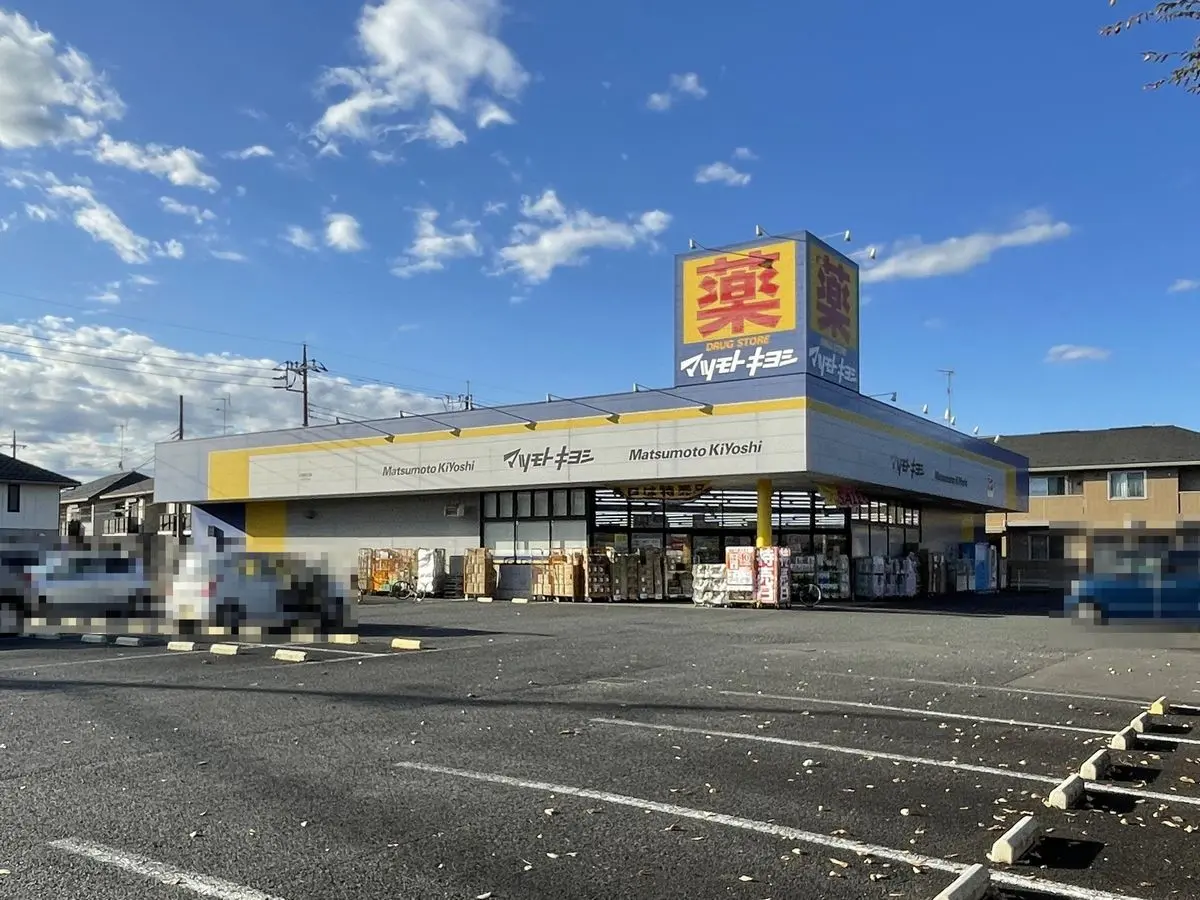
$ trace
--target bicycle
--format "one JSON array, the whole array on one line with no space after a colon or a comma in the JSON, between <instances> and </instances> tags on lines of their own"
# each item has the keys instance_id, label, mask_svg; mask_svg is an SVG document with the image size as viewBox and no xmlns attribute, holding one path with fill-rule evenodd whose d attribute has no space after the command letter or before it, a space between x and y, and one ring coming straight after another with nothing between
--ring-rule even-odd
<instances>
[{"instance_id":1,"label":"bicycle","mask_svg":"<svg viewBox=\"0 0 1200 900\"><path fill-rule=\"evenodd\" d=\"M395 599L413 601L418 601L422 599L420 594L410 582L406 580L398 580L389 585L388 592L389 596Z\"/></svg>"},{"instance_id":2,"label":"bicycle","mask_svg":"<svg viewBox=\"0 0 1200 900\"><path fill-rule=\"evenodd\" d=\"M822 599L822 592L818 584L812 581L805 581L800 584L796 592L796 600L799 605L805 608L814 608L819 605Z\"/></svg>"}]
</instances>

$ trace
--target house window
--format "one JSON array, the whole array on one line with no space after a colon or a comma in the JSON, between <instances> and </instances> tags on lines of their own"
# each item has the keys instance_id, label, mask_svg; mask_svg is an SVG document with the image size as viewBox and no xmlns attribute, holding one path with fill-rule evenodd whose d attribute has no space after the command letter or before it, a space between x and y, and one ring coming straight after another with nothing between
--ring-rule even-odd
<instances>
[{"instance_id":1,"label":"house window","mask_svg":"<svg viewBox=\"0 0 1200 900\"><path fill-rule=\"evenodd\" d=\"M1041 476L1030 476L1029 496L1057 496L1078 495L1083 493L1083 486L1081 478L1064 475L1045 475Z\"/></svg>"},{"instance_id":2,"label":"house window","mask_svg":"<svg viewBox=\"0 0 1200 900\"><path fill-rule=\"evenodd\" d=\"M1138 470L1136 471L1116 471L1108 473L1109 500L1138 499L1145 499L1147 495L1146 490L1146 471Z\"/></svg>"},{"instance_id":3,"label":"house window","mask_svg":"<svg viewBox=\"0 0 1200 900\"><path fill-rule=\"evenodd\" d=\"M20 513L21 492L19 484L11 483L7 485L7 513Z\"/></svg>"},{"instance_id":4,"label":"house window","mask_svg":"<svg viewBox=\"0 0 1200 900\"><path fill-rule=\"evenodd\" d=\"M1063 535L1044 532L1037 532L1029 534L1029 559L1035 561L1061 560L1065 558L1065 541Z\"/></svg>"}]
</instances>

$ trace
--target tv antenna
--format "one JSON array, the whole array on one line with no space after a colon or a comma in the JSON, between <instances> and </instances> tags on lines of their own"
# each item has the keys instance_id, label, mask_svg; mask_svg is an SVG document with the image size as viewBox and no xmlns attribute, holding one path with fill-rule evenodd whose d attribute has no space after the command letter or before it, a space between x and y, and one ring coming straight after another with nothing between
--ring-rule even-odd
<instances>
[{"instance_id":1,"label":"tv antenna","mask_svg":"<svg viewBox=\"0 0 1200 900\"><path fill-rule=\"evenodd\" d=\"M954 369L939 369L938 371L946 377L946 384L947 404L943 419L952 427L955 423L955 417L953 411L953 379L956 373Z\"/></svg>"}]
</instances>

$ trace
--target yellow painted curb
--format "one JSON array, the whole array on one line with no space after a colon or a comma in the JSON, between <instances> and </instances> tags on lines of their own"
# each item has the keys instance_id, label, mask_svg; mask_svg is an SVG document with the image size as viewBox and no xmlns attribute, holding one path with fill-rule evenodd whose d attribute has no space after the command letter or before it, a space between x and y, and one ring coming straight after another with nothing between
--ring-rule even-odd
<instances>
[{"instance_id":1,"label":"yellow painted curb","mask_svg":"<svg viewBox=\"0 0 1200 900\"><path fill-rule=\"evenodd\" d=\"M292 631L292 643L315 643L317 639L317 635L312 632L298 632Z\"/></svg>"},{"instance_id":2,"label":"yellow painted curb","mask_svg":"<svg viewBox=\"0 0 1200 900\"><path fill-rule=\"evenodd\" d=\"M195 642L191 641L169 641L166 648L170 651L190 652L195 650Z\"/></svg>"},{"instance_id":3,"label":"yellow painted curb","mask_svg":"<svg viewBox=\"0 0 1200 900\"><path fill-rule=\"evenodd\" d=\"M393 650L422 650L422 644L420 640L403 638L394 638L390 645Z\"/></svg>"},{"instance_id":4,"label":"yellow painted curb","mask_svg":"<svg viewBox=\"0 0 1200 900\"><path fill-rule=\"evenodd\" d=\"M280 661L299 662L305 662L307 658L307 651L281 648L274 651L273 658Z\"/></svg>"},{"instance_id":5,"label":"yellow painted curb","mask_svg":"<svg viewBox=\"0 0 1200 900\"><path fill-rule=\"evenodd\" d=\"M528 598L513 598L510 603L517 604L528 604L529 602Z\"/></svg>"},{"instance_id":6,"label":"yellow painted curb","mask_svg":"<svg viewBox=\"0 0 1200 900\"><path fill-rule=\"evenodd\" d=\"M478 597L476 602L485 603L489 603L493 602L493 598L489 597Z\"/></svg>"},{"instance_id":7,"label":"yellow painted curb","mask_svg":"<svg viewBox=\"0 0 1200 900\"><path fill-rule=\"evenodd\" d=\"M1151 715L1160 716L1165 716L1170 714L1170 705L1167 696L1162 696L1151 703L1148 711Z\"/></svg>"},{"instance_id":8,"label":"yellow painted curb","mask_svg":"<svg viewBox=\"0 0 1200 900\"><path fill-rule=\"evenodd\" d=\"M355 633L340 633L338 634L332 634L328 636L328 642L338 644L358 644L360 641L360 636Z\"/></svg>"},{"instance_id":9,"label":"yellow painted curb","mask_svg":"<svg viewBox=\"0 0 1200 900\"><path fill-rule=\"evenodd\" d=\"M226 644L218 643L210 646L210 652L219 655L237 655L241 649L239 645L235 644Z\"/></svg>"}]
</instances>

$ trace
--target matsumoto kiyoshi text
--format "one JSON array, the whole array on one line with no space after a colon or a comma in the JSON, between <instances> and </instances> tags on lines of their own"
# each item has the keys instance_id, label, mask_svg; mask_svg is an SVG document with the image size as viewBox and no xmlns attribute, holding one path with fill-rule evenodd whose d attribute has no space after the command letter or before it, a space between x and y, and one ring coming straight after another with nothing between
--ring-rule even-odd
<instances>
[{"instance_id":1,"label":"matsumoto kiyoshi text","mask_svg":"<svg viewBox=\"0 0 1200 900\"><path fill-rule=\"evenodd\" d=\"M763 449L763 441L753 441L745 442L727 441L681 448L659 449L632 448L629 452L629 462L639 462L729 456L760 454Z\"/></svg>"},{"instance_id":2,"label":"matsumoto kiyoshi text","mask_svg":"<svg viewBox=\"0 0 1200 900\"><path fill-rule=\"evenodd\" d=\"M475 460L466 461L445 461L438 463L414 466L404 466L386 465L382 466L382 477L406 477L422 475L449 474L475 471Z\"/></svg>"}]
</instances>

